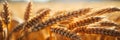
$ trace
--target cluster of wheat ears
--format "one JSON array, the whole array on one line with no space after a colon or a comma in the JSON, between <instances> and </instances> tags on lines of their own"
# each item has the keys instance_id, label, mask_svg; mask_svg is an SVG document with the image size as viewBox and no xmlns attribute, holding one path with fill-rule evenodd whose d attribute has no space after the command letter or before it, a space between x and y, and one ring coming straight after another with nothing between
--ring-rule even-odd
<instances>
[{"instance_id":1,"label":"cluster of wheat ears","mask_svg":"<svg viewBox=\"0 0 120 40\"><path fill-rule=\"evenodd\" d=\"M11 13L9 9L8 4L9 3L5 2L3 4L3 11L1 11L0 26L0 40L38 40L36 39L31 39L28 37L30 33L38 32L38 30L41 34L42 33L41 35L41 37L36 37L38 38L42 40L43 40L42 38L45 38L43 39L46 40L120 40L120 25L117 23L113 21L109 20L107 16L105 16L105 14L109 14L113 12L120 12L120 9L116 7L104 8L94 12L92 12L90 11L94 8L84 8L76 10L70 11L58 12L54 13L57 15L51 15L53 16L49 17L50 13L52 10L48 8L44 8L39 10L36 12L38 14L35 16L30 18L31 8L32 5L31 2L29 2L24 15L24 22L19 24L13 24ZM50 36L47 37L43 36L42 36L43 34L45 34ZM44 31L46 31L46 32L41 32L41 30L43 30L44 29L48 29ZM15 27L12 27L11 24L16 25ZM45 33L47 32L48 32L48 34ZM19 35L16 35L17 34Z\"/></svg>"}]
</instances>

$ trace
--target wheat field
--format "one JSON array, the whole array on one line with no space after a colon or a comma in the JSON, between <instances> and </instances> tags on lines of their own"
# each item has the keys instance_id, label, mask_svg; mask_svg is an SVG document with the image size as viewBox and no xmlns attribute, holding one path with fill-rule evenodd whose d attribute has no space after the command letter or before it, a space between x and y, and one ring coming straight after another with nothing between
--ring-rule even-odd
<instances>
[{"instance_id":1,"label":"wheat field","mask_svg":"<svg viewBox=\"0 0 120 40\"><path fill-rule=\"evenodd\" d=\"M11 2L4 2L0 3L0 40L120 40L120 8L120 3L118 2L113 2L109 1L111 2L89 2L71 3L54 3L50 2L46 3L42 3L26 2L15 2L17 3Z\"/></svg>"}]
</instances>

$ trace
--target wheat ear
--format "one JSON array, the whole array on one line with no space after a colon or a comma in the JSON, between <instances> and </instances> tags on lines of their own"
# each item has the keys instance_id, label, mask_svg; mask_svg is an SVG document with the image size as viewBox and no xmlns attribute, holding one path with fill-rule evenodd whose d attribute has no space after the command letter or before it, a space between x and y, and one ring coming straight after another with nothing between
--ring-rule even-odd
<instances>
[{"instance_id":1,"label":"wheat ear","mask_svg":"<svg viewBox=\"0 0 120 40\"><path fill-rule=\"evenodd\" d=\"M115 7L111 7L113 8L108 8L102 9L98 11L91 13L93 14L87 15L85 16L87 17L92 16L96 16L103 15L103 14L115 12L120 11L120 9Z\"/></svg>"},{"instance_id":2,"label":"wheat ear","mask_svg":"<svg viewBox=\"0 0 120 40\"><path fill-rule=\"evenodd\" d=\"M29 2L26 9L24 16L24 20L26 21L29 20L31 11L32 7L31 9L32 5L32 4L33 3Z\"/></svg>"},{"instance_id":3,"label":"wheat ear","mask_svg":"<svg viewBox=\"0 0 120 40\"><path fill-rule=\"evenodd\" d=\"M116 30L108 29L96 27L78 27L73 30L72 31L76 33L82 33L93 34L97 34L110 36L116 37L120 37L120 32Z\"/></svg>"},{"instance_id":4,"label":"wheat ear","mask_svg":"<svg viewBox=\"0 0 120 40\"><path fill-rule=\"evenodd\" d=\"M71 31L63 28L51 28L51 31L55 33L69 38L73 40L81 40L81 38L79 37L80 36L74 33L70 32Z\"/></svg>"},{"instance_id":5,"label":"wheat ear","mask_svg":"<svg viewBox=\"0 0 120 40\"><path fill-rule=\"evenodd\" d=\"M91 17L81 20L78 21L73 23L68 24L68 29L72 30L73 29L76 27L78 27L87 25L97 22L101 21L103 18L101 17Z\"/></svg>"}]
</instances>

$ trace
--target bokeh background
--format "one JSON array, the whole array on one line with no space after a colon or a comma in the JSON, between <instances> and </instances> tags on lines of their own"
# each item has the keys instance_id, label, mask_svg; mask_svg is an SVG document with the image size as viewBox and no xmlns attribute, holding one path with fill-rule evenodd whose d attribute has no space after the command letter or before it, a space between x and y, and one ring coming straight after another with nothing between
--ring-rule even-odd
<instances>
[{"instance_id":1,"label":"bokeh background","mask_svg":"<svg viewBox=\"0 0 120 40\"><path fill-rule=\"evenodd\" d=\"M38 10L42 8L49 8L56 11L57 10L70 10L84 8L91 7L92 8L96 8L109 7L120 7L120 0L6 0L7 1L8 1L10 9L9 7L9 9L13 11L11 12L13 12L15 16L17 16L23 19L23 18L22 14L23 16L28 2L31 1L32 1L33 6L32 4L32 6L33 10L32 8L32 13L34 13ZM2 4L5 0L0 0L0 12L2 9Z\"/></svg>"}]
</instances>

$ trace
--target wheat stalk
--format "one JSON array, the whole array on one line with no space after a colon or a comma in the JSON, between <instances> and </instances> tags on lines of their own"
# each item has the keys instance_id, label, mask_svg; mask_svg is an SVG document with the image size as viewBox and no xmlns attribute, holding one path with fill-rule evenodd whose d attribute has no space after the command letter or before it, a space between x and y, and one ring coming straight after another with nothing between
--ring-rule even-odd
<instances>
[{"instance_id":1,"label":"wheat stalk","mask_svg":"<svg viewBox=\"0 0 120 40\"><path fill-rule=\"evenodd\" d=\"M2 22L0 19L0 32L3 32L3 28L2 25L3 27Z\"/></svg>"},{"instance_id":2,"label":"wheat stalk","mask_svg":"<svg viewBox=\"0 0 120 40\"><path fill-rule=\"evenodd\" d=\"M5 40L8 40L9 36L9 29L10 17L10 13L7 1L6 0L3 4L3 12L1 16L2 18L2 22L5 27L6 27L6 30L4 30L5 32Z\"/></svg>"},{"instance_id":3,"label":"wheat stalk","mask_svg":"<svg viewBox=\"0 0 120 40\"><path fill-rule=\"evenodd\" d=\"M30 18L31 8L32 10L31 6L32 8L32 4L33 3L29 2L26 9L24 16L24 19L26 23ZM25 33L22 32L22 34L28 34L27 33L27 31L24 31ZM17 40L22 40L23 36L21 39L19 39ZM19 36L21 37L23 35ZM28 35L24 36L26 37ZM28 38L26 39L28 40Z\"/></svg>"},{"instance_id":4,"label":"wheat stalk","mask_svg":"<svg viewBox=\"0 0 120 40\"><path fill-rule=\"evenodd\" d=\"M3 35L4 37L3 32L3 26L2 28L3 25L1 19L0 21L0 39L3 40Z\"/></svg>"}]
</instances>

